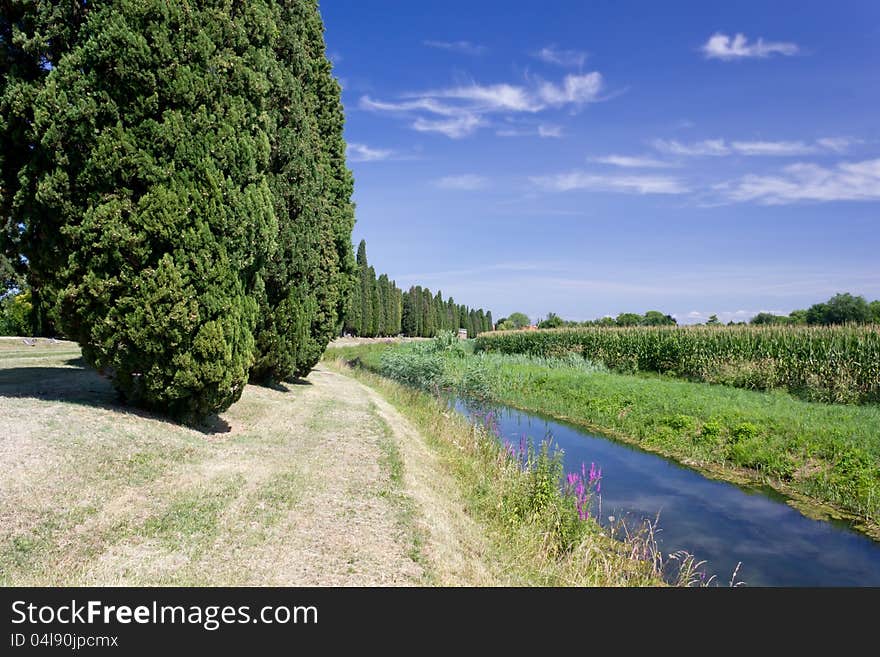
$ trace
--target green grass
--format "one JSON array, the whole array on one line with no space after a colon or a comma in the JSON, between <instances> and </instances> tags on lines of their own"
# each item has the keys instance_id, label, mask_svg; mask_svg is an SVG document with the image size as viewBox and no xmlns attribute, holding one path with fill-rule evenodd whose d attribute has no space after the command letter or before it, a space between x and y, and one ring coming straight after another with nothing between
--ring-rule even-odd
<instances>
[{"instance_id":1,"label":"green grass","mask_svg":"<svg viewBox=\"0 0 880 657\"><path fill-rule=\"evenodd\" d=\"M442 385L460 394L468 392L468 380L477 381L476 387L497 402L575 423L596 432L622 439L728 480L766 482L783 492L833 507L839 515L854 518L867 533L880 537L880 408L876 405L851 406L806 402L779 391L761 392L655 376L622 375L583 365L568 365L562 360L493 354L446 356ZM343 357L383 373L382 351L371 350L360 353L349 351ZM412 354L413 367L418 367L418 355Z\"/></svg>"}]
</instances>

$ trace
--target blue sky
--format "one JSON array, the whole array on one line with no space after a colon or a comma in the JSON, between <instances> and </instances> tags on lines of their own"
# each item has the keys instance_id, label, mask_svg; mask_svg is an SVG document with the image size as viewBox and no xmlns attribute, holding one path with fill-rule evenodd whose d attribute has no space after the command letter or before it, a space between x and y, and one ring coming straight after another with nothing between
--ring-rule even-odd
<instances>
[{"instance_id":1,"label":"blue sky","mask_svg":"<svg viewBox=\"0 0 880 657\"><path fill-rule=\"evenodd\" d=\"M714 312L723 320L746 318L759 311L788 312L845 291L880 299L880 1L668 2L377 1L345 2L323 0L328 48L343 89L350 166L355 174L356 240L367 239L369 261L404 287L419 283L466 304L491 308L496 317L520 310L534 319L551 311L577 320L655 309L674 314L681 322L702 321Z\"/></svg>"}]
</instances>

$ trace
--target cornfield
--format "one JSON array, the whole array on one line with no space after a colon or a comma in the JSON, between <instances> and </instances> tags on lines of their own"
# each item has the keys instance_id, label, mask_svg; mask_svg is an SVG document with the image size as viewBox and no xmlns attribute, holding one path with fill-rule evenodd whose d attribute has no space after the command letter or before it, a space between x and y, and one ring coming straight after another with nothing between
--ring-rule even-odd
<instances>
[{"instance_id":1,"label":"cornfield","mask_svg":"<svg viewBox=\"0 0 880 657\"><path fill-rule=\"evenodd\" d=\"M476 351L549 357L559 357L574 353L619 372L656 372L696 380L762 390L783 389L809 400L836 403L861 403L880 402L880 326L795 327L774 326L764 327L737 326L733 327L653 327L607 328L596 327L534 331L505 331L481 334L476 340Z\"/></svg>"}]
</instances>

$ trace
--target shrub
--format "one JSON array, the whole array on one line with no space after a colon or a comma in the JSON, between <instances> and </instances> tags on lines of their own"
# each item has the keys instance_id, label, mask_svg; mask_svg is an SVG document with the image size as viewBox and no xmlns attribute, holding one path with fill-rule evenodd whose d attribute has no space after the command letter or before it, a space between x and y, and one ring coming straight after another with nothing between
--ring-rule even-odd
<instances>
[{"instance_id":1,"label":"shrub","mask_svg":"<svg viewBox=\"0 0 880 657\"><path fill-rule=\"evenodd\" d=\"M13 336L28 336L32 334L31 323L31 313L32 309L29 290L16 294L7 296L0 300L0 335Z\"/></svg>"},{"instance_id":2,"label":"shrub","mask_svg":"<svg viewBox=\"0 0 880 657\"><path fill-rule=\"evenodd\" d=\"M413 348L405 349L390 349L383 352L380 358L380 373L384 376L405 384L430 391L435 391L440 388L443 382L444 369L444 360L442 356L424 349Z\"/></svg>"},{"instance_id":3,"label":"shrub","mask_svg":"<svg viewBox=\"0 0 880 657\"><path fill-rule=\"evenodd\" d=\"M708 442L716 441L720 437L722 430L722 426L720 422L716 421L709 421L704 423L700 432L700 437L704 440Z\"/></svg>"},{"instance_id":4,"label":"shrub","mask_svg":"<svg viewBox=\"0 0 880 657\"><path fill-rule=\"evenodd\" d=\"M660 423L678 431L691 431L695 429L696 421L693 417L681 414L670 416L666 416L660 419Z\"/></svg>"},{"instance_id":5,"label":"shrub","mask_svg":"<svg viewBox=\"0 0 880 657\"><path fill-rule=\"evenodd\" d=\"M740 442L757 438L760 432L759 428L755 425L747 421L736 426L731 432L731 438L732 442Z\"/></svg>"}]
</instances>

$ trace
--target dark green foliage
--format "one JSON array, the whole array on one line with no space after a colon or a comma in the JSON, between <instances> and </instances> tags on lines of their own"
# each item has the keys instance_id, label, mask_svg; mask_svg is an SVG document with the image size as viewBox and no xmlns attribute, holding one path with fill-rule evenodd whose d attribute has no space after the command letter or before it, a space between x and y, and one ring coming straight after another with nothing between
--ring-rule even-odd
<instances>
[{"instance_id":1,"label":"dark green foliage","mask_svg":"<svg viewBox=\"0 0 880 657\"><path fill-rule=\"evenodd\" d=\"M460 328L466 329L470 338L482 332L492 330L491 315L482 309L473 309L456 305L452 297L445 301L441 292L433 293L428 289L416 285L403 293L385 273L377 277L374 268L368 264L365 240L360 241L357 251L357 284L345 308L342 332L346 334L368 337L404 335L414 337L434 337L442 331L456 331Z\"/></svg>"},{"instance_id":2,"label":"dark green foliage","mask_svg":"<svg viewBox=\"0 0 880 657\"><path fill-rule=\"evenodd\" d=\"M34 207L35 175L20 175L24 168L46 168L50 166L46 152L36 147L40 136L34 114L37 96L43 88L51 70L75 42L89 9L88 3L33 0L29 2L3 2L0 6L0 131L0 268L19 277L25 274L26 268L22 255L41 260L43 270L51 270L64 264L65 254L60 248L57 222L51 217L40 216ZM40 266L28 273L33 309L29 334L51 335L56 332L50 319L55 293L52 281L40 276Z\"/></svg>"},{"instance_id":3,"label":"dark green foliage","mask_svg":"<svg viewBox=\"0 0 880 657\"><path fill-rule=\"evenodd\" d=\"M676 325L677 321L672 316L664 314L659 311L653 310L651 311L647 311L643 317L641 325L646 326L667 326Z\"/></svg>"},{"instance_id":4,"label":"dark green foliage","mask_svg":"<svg viewBox=\"0 0 880 657\"><path fill-rule=\"evenodd\" d=\"M131 402L184 418L197 418L226 407L240 397L252 359L256 305L250 294L260 267L274 241L275 220L270 189L264 174L269 154L266 120L261 101L268 87L268 44L274 24L266 20L264 4L249 4L235 9L182 3L103 3L88 13L81 40L57 63L34 101L34 118L40 156L24 166L22 178L35 190L27 231L53 235L51 248L28 249L31 277L53 291L65 334L81 343L86 361L111 374L115 385Z\"/></svg>"},{"instance_id":5,"label":"dark green foliage","mask_svg":"<svg viewBox=\"0 0 880 657\"><path fill-rule=\"evenodd\" d=\"M537 327L542 329L555 328L561 328L564 324L564 320L556 314L552 312L548 314L547 318L538 323Z\"/></svg>"},{"instance_id":6,"label":"dark green foliage","mask_svg":"<svg viewBox=\"0 0 880 657\"><path fill-rule=\"evenodd\" d=\"M256 293L260 306L260 318L256 333L256 360L250 375L255 381L276 381L307 374L320 357L329 341L338 333L345 315L351 315L351 303L361 300L360 291L348 298L355 266L349 239L353 225L352 178L345 162L345 146L342 133L344 119L339 88L325 53L322 21L313 0L268 3L266 21L274 16L278 30L271 44L272 63L265 104L271 127L268 178L277 219L277 250L261 271Z\"/></svg>"},{"instance_id":7,"label":"dark green foliage","mask_svg":"<svg viewBox=\"0 0 880 657\"><path fill-rule=\"evenodd\" d=\"M641 315L634 313L620 313L615 320L618 326L637 326L642 324L645 318Z\"/></svg>"},{"instance_id":8,"label":"dark green foliage","mask_svg":"<svg viewBox=\"0 0 880 657\"><path fill-rule=\"evenodd\" d=\"M813 305L807 310L806 319L808 324L835 325L850 323L867 323L872 321L872 311L864 297L854 295L846 293L836 295L826 302Z\"/></svg>"},{"instance_id":9,"label":"dark green foliage","mask_svg":"<svg viewBox=\"0 0 880 657\"><path fill-rule=\"evenodd\" d=\"M498 326L499 330L515 330L527 327L531 324L529 317L523 313L515 312L508 317L500 321Z\"/></svg>"},{"instance_id":10,"label":"dark green foliage","mask_svg":"<svg viewBox=\"0 0 880 657\"><path fill-rule=\"evenodd\" d=\"M756 314L751 320L750 323L754 325L780 325L789 323L789 318L765 312Z\"/></svg>"},{"instance_id":11,"label":"dark green foliage","mask_svg":"<svg viewBox=\"0 0 880 657\"><path fill-rule=\"evenodd\" d=\"M49 322L57 317L66 335L81 343L86 360L110 375L123 396L135 403L189 420L226 407L238 398L249 374L256 379L279 379L308 372L338 330L354 266L350 243L353 216L350 172L346 169L339 90L324 52L323 28L315 1L121 1L102 3L3 3L0 35L2 49L0 211L8 221L0 241L4 269L27 270L37 333L53 330Z\"/></svg>"}]
</instances>

